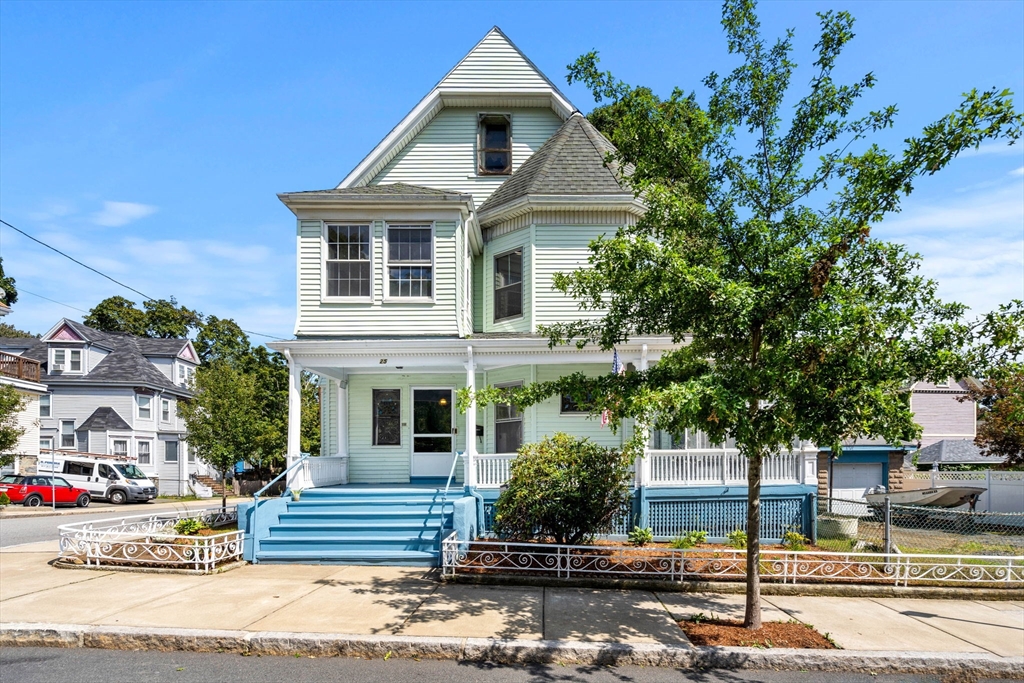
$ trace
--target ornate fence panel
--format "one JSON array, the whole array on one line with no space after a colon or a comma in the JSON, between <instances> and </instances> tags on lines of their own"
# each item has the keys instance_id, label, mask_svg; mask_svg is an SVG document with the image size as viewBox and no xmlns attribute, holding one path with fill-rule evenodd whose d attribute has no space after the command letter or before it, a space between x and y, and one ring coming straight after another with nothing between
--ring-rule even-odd
<instances>
[{"instance_id":1,"label":"ornate fence panel","mask_svg":"<svg viewBox=\"0 0 1024 683\"><path fill-rule=\"evenodd\" d=\"M706 531L711 539L723 539L732 531L746 528L746 509L747 503L745 499L712 499L703 498L690 500L650 500L648 523L657 538L671 538L690 531ZM800 530L803 526L803 500L799 498L763 498L761 536L767 541L780 541L787 530Z\"/></svg>"},{"instance_id":2,"label":"ornate fence panel","mask_svg":"<svg viewBox=\"0 0 1024 683\"><path fill-rule=\"evenodd\" d=\"M442 571L447 575L463 573L539 574L563 578L580 577L634 578L674 581L706 579L740 580L745 577L746 551L730 549L677 549L623 546L580 546L492 541L460 541L454 532L442 542ZM1014 557L931 555L912 555L763 550L760 571L765 581L792 583L881 583L902 586L926 584L993 585L1020 588L1024 583L1024 556Z\"/></svg>"},{"instance_id":3,"label":"ornate fence panel","mask_svg":"<svg viewBox=\"0 0 1024 683\"><path fill-rule=\"evenodd\" d=\"M237 507L228 507L151 514L60 525L60 557L64 559L76 558L90 566L146 566L189 569L210 573L216 566L241 558L243 531L233 531L207 536L180 535L174 531L175 524L182 519L198 519L213 529L237 522Z\"/></svg>"}]
</instances>

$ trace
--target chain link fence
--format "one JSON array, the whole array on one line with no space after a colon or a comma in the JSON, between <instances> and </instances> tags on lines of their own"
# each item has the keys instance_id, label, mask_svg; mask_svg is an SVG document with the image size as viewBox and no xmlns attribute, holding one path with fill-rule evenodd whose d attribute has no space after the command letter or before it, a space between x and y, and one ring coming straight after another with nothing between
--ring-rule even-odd
<instances>
[{"instance_id":1,"label":"chain link fence","mask_svg":"<svg viewBox=\"0 0 1024 683\"><path fill-rule=\"evenodd\" d=\"M879 552L913 554L918 553L968 555L1024 556L1024 513L973 512L961 509L875 504L858 501L822 497L818 499L817 546L823 549L838 552Z\"/></svg>"}]
</instances>

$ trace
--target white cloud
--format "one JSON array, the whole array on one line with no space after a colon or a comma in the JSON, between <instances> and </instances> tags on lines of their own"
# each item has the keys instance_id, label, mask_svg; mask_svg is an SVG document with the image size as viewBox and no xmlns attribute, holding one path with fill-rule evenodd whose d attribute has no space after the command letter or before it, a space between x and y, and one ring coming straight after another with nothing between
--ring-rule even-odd
<instances>
[{"instance_id":1,"label":"white cloud","mask_svg":"<svg viewBox=\"0 0 1024 683\"><path fill-rule=\"evenodd\" d=\"M1024 155L1024 147L1019 143L1011 145L1005 142L993 142L984 144L976 149L972 149L966 150L959 155L961 157L967 157L997 155L1015 155L1019 156Z\"/></svg>"},{"instance_id":2,"label":"white cloud","mask_svg":"<svg viewBox=\"0 0 1024 683\"><path fill-rule=\"evenodd\" d=\"M159 209L155 206L131 202L104 201L102 210L93 215L92 222L98 225L110 227L119 227L153 214Z\"/></svg>"},{"instance_id":3,"label":"white cloud","mask_svg":"<svg viewBox=\"0 0 1024 683\"><path fill-rule=\"evenodd\" d=\"M1013 176L1024 176L1024 166L1019 167L1019 168L1012 170L1009 174Z\"/></svg>"}]
</instances>

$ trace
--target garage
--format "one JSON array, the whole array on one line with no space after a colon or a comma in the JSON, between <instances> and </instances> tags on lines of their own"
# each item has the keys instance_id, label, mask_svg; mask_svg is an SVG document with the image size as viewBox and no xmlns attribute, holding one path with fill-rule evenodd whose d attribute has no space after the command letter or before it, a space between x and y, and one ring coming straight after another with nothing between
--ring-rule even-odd
<instances>
[{"instance_id":1,"label":"garage","mask_svg":"<svg viewBox=\"0 0 1024 683\"><path fill-rule=\"evenodd\" d=\"M867 491L873 487L884 484L883 463L848 463L832 462L832 498L847 500L862 500Z\"/></svg>"}]
</instances>

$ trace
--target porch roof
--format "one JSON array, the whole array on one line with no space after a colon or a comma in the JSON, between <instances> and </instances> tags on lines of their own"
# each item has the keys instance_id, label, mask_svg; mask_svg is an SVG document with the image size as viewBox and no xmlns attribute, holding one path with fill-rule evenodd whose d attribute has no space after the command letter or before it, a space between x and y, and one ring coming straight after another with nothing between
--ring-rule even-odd
<instances>
[{"instance_id":1,"label":"porch roof","mask_svg":"<svg viewBox=\"0 0 1024 683\"><path fill-rule=\"evenodd\" d=\"M479 370L519 365L537 365L599 363L611 363L612 350L602 350L594 344L579 349L573 344L549 348L547 337L529 335L475 336L469 338L445 337L361 338L356 339L308 338L271 342L268 346L289 356L302 367L330 376L339 376L350 372L365 373L427 371L463 371L471 360ZM682 346L667 337L637 337L615 347L621 363L638 362L645 353L649 362L658 360L662 354Z\"/></svg>"}]
</instances>

